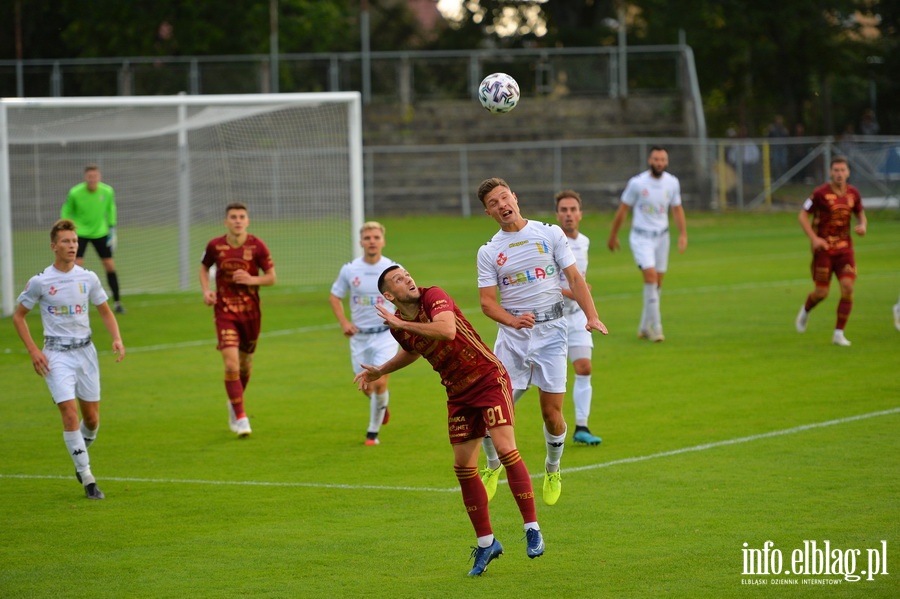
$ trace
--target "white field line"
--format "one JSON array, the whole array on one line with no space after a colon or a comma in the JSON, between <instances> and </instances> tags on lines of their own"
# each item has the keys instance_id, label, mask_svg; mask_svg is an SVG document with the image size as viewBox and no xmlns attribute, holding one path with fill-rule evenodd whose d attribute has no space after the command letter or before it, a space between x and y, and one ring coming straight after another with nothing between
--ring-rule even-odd
<instances>
[{"instance_id":1,"label":"white field line","mask_svg":"<svg viewBox=\"0 0 900 599\"><path fill-rule=\"evenodd\" d=\"M802 425L786 429L698 445L669 451L600 463L561 470L565 474L647 461L655 459L675 456L786 435L796 434L814 429L839 425L866 419L900 413L900 407L816 423ZM443 488L376 485L360 485L305 482L226 481L219 481L199 479L163 479L120 477L104 477L100 480L109 481L162 484L186 484L228 486L286 487L295 488L299 487L323 489L371 490L430 492L447 493L459 491L459 487ZM57 479L70 480L72 476L48 475L0 474L0 479ZM530 475L533 480L542 477L542 473ZM504 478L500 483L508 483Z\"/></svg>"}]
</instances>

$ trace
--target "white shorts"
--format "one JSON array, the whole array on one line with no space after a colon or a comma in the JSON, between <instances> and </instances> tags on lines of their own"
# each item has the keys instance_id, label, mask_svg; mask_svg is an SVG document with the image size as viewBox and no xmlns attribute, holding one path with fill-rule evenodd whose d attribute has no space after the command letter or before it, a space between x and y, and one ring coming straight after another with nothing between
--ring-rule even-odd
<instances>
[{"instance_id":1,"label":"white shorts","mask_svg":"<svg viewBox=\"0 0 900 599\"><path fill-rule=\"evenodd\" d=\"M49 371L45 378L53 400L57 404L77 398L87 402L100 402L100 387L99 366L96 348L92 343L83 347L66 351L44 350L49 362Z\"/></svg>"},{"instance_id":2,"label":"white shorts","mask_svg":"<svg viewBox=\"0 0 900 599\"><path fill-rule=\"evenodd\" d=\"M586 330L587 318L584 312L580 309L572 313L567 314L563 317L567 320L568 328L568 346L570 355L574 348L593 348L593 340L591 332ZM591 357L589 351L587 357Z\"/></svg>"},{"instance_id":3,"label":"white shorts","mask_svg":"<svg viewBox=\"0 0 900 599\"><path fill-rule=\"evenodd\" d=\"M395 356L398 350L398 344L389 331L371 334L357 333L350 338L350 348L352 367L355 375L362 372L361 364L380 366Z\"/></svg>"},{"instance_id":4,"label":"white shorts","mask_svg":"<svg viewBox=\"0 0 900 599\"><path fill-rule=\"evenodd\" d=\"M658 272L662 273L666 272L668 262L670 242L670 237L668 232L662 234L655 237L637 233L632 230L629 236L629 242L637 266L642 270L653 268Z\"/></svg>"},{"instance_id":5,"label":"white shorts","mask_svg":"<svg viewBox=\"0 0 900 599\"><path fill-rule=\"evenodd\" d=\"M567 367L567 348L568 327L565 317L542 323L535 324L533 328L515 329L500 324L494 351L509 373L513 390L526 390L531 383L541 390L550 393L564 393L566 389Z\"/></svg>"}]
</instances>

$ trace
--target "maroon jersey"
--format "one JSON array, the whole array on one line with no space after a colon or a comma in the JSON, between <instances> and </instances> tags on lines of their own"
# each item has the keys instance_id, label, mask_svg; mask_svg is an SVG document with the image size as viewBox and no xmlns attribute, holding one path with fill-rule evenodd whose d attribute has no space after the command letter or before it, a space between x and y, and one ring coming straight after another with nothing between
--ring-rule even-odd
<instances>
[{"instance_id":1,"label":"maroon jersey","mask_svg":"<svg viewBox=\"0 0 900 599\"><path fill-rule=\"evenodd\" d=\"M208 268L216 264L216 289L217 299L215 307L216 315L239 319L258 318L260 314L260 300L257 286L238 284L233 281L233 273L237 270L245 270L252 276L258 276L261 271L268 272L275 267L267 246L260 239L248 234L247 239L239 248L229 245L225 236L212 239L207 245L201 263Z\"/></svg>"},{"instance_id":2,"label":"maroon jersey","mask_svg":"<svg viewBox=\"0 0 900 599\"><path fill-rule=\"evenodd\" d=\"M422 323L432 322L434 316L440 313L450 311L454 312L456 323L456 335L452 341L431 339L404 331L391 329L391 333L405 351L417 353L425 357L441 377L442 383L447 389L448 398L452 399L465 393L487 376L495 379L508 377L506 370L500 361L485 344L446 292L438 287L419 287L422 301L415 320ZM394 314L401 318L399 310Z\"/></svg>"},{"instance_id":3,"label":"maroon jersey","mask_svg":"<svg viewBox=\"0 0 900 599\"><path fill-rule=\"evenodd\" d=\"M844 195L838 195L831 186L829 182L816 188L803 205L805 211L814 215L813 228L818 236L828 241L828 254L838 254L852 251L852 242L850 233L851 213L858 215L862 212L863 208L859 192L853 185L847 185Z\"/></svg>"}]
</instances>

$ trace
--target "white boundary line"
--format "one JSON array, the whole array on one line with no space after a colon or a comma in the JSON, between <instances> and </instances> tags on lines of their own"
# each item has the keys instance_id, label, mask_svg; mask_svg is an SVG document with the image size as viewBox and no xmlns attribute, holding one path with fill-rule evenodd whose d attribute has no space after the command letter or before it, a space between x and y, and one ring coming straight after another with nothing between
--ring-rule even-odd
<instances>
[{"instance_id":1,"label":"white boundary line","mask_svg":"<svg viewBox=\"0 0 900 599\"><path fill-rule=\"evenodd\" d=\"M814 429L844 424L861 420L900 413L900 407L816 423L801 425L797 427L698 445L680 449L561 470L564 474L597 469L702 451L710 449L803 432ZM104 481L154 483L173 484L190 484L224 486L246 486L333 489L432 492L446 493L459 491L459 487L445 488L373 485L358 485L303 482L228 481L218 481L198 479L162 479L119 477L102 477ZM72 476L46 475L0 474L0 479L54 479L69 480ZM542 477L542 473L530 476L534 479ZM501 483L508 482L502 479Z\"/></svg>"}]
</instances>

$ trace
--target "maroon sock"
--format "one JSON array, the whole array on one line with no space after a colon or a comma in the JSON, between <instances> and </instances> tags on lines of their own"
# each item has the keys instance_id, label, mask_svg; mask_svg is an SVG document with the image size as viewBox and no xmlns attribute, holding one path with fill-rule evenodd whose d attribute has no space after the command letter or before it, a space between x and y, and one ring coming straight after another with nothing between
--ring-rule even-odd
<instances>
[{"instance_id":1,"label":"maroon sock","mask_svg":"<svg viewBox=\"0 0 900 599\"><path fill-rule=\"evenodd\" d=\"M836 329L843 330L849 317L852 307L852 299L842 299L839 302L837 310L837 314Z\"/></svg>"},{"instance_id":2,"label":"maroon sock","mask_svg":"<svg viewBox=\"0 0 900 599\"><path fill-rule=\"evenodd\" d=\"M461 488L463 501L478 538L492 534L492 530L488 510L488 503L487 494L479 475L477 468L469 468L458 466L453 466Z\"/></svg>"},{"instance_id":3,"label":"maroon sock","mask_svg":"<svg viewBox=\"0 0 900 599\"><path fill-rule=\"evenodd\" d=\"M501 462L505 466L509 487L514 496L525 523L537 521L532 482L526 466L517 449L499 457Z\"/></svg>"},{"instance_id":4,"label":"maroon sock","mask_svg":"<svg viewBox=\"0 0 900 599\"><path fill-rule=\"evenodd\" d=\"M225 386L228 397L233 409L236 418L239 419L246 416L243 403L243 387L241 384L240 380L225 380Z\"/></svg>"},{"instance_id":5,"label":"maroon sock","mask_svg":"<svg viewBox=\"0 0 900 599\"><path fill-rule=\"evenodd\" d=\"M810 312L816 305L822 301L822 299L814 298L813 294L809 294L807 298L805 303L804 308L806 312Z\"/></svg>"}]
</instances>

